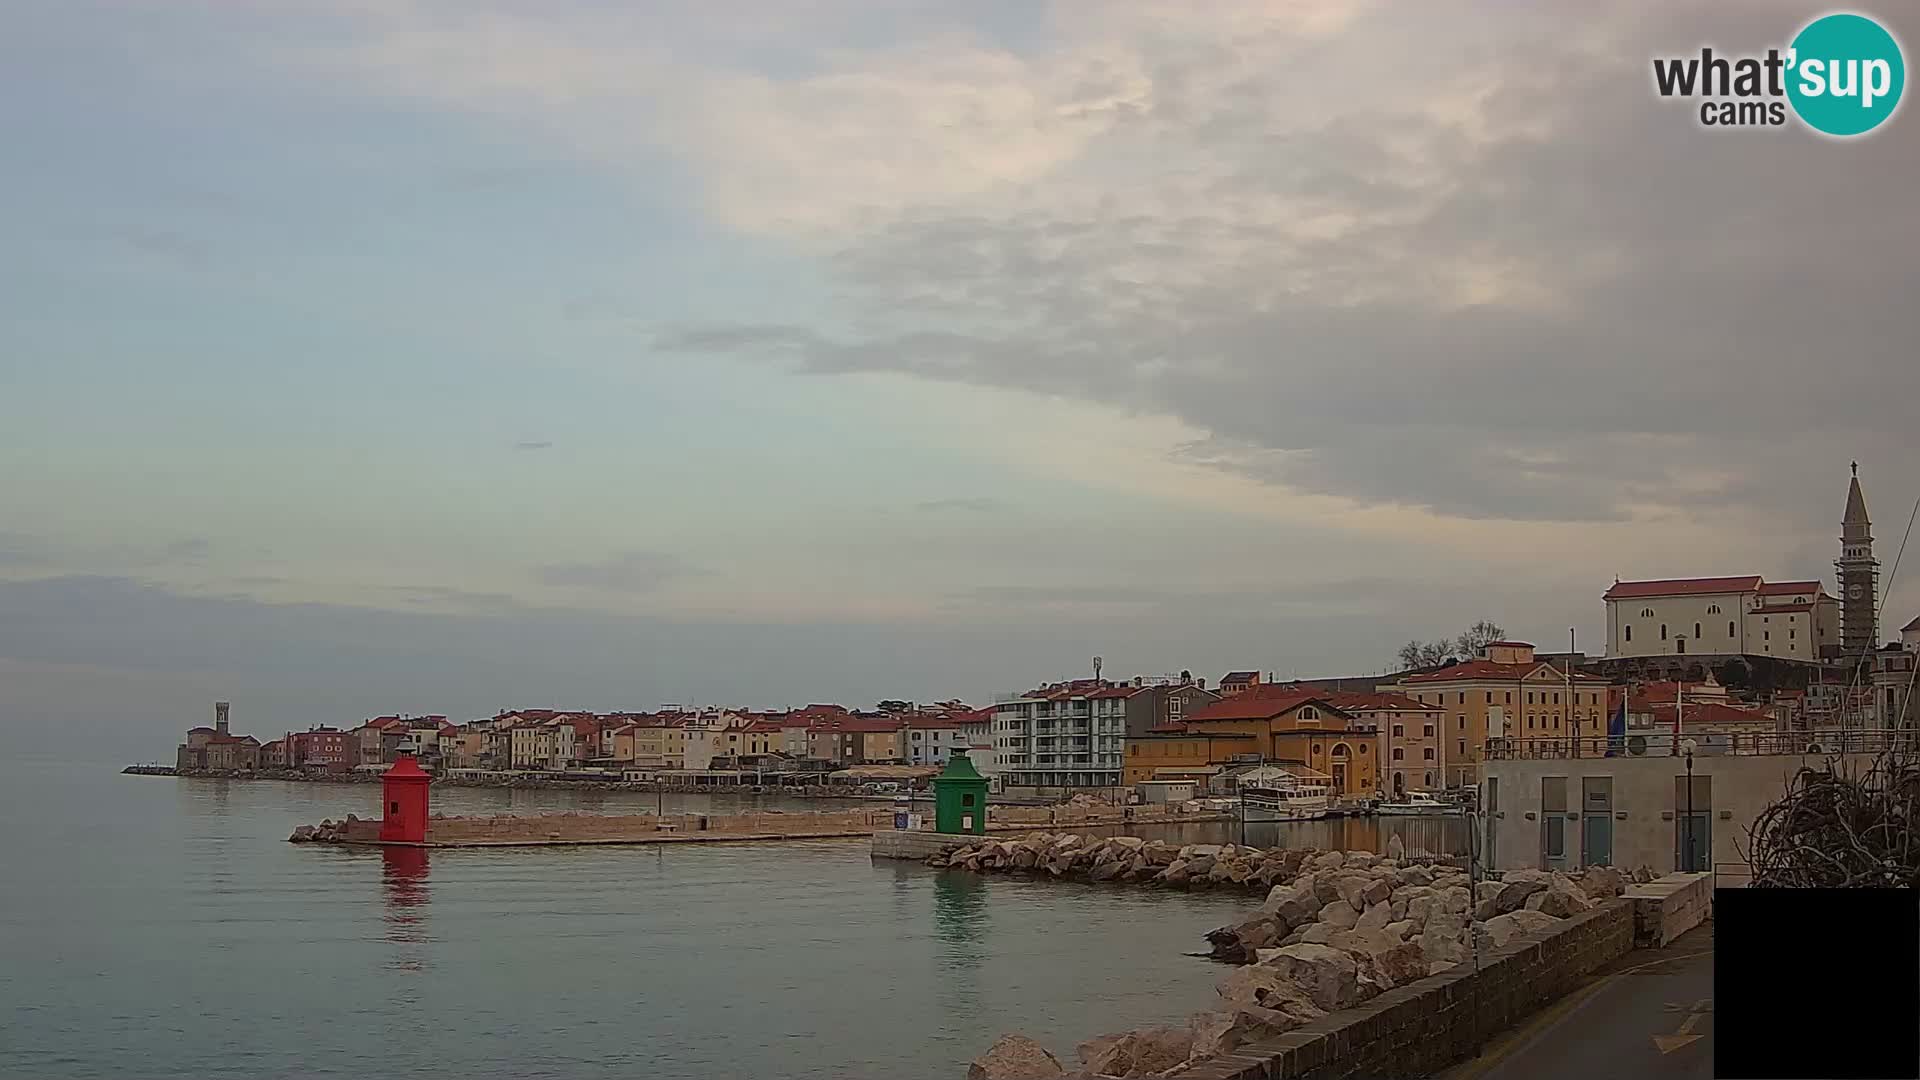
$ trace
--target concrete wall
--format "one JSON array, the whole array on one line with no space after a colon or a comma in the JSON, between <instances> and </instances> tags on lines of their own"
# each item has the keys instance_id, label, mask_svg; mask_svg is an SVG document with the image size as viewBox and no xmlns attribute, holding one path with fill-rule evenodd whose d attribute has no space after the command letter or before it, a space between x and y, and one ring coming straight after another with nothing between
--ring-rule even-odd
<instances>
[{"instance_id":1,"label":"concrete wall","mask_svg":"<svg viewBox=\"0 0 1920 1080\"><path fill-rule=\"evenodd\" d=\"M1680 756L1496 760L1483 764L1482 807L1488 807L1487 781L1497 781L1497 807L1487 819L1490 844L1489 869L1502 870L1543 867L1541 814L1542 778L1566 776L1571 814L1567 823L1569 868L1581 865L1581 794L1583 777L1612 777L1613 831L1611 865L1628 868L1646 865L1660 875L1677 870L1678 830L1686 765ZM1823 768L1828 759L1814 755L1694 756L1693 776L1710 778L1702 801L1708 802L1712 865L1745 864L1739 849L1759 812L1784 794L1788 780L1801 768ZM1847 765L1863 770L1871 764L1871 755L1846 755Z\"/></svg>"},{"instance_id":2,"label":"concrete wall","mask_svg":"<svg viewBox=\"0 0 1920 1080\"><path fill-rule=\"evenodd\" d=\"M1272 1040L1261 1041L1202 1064L1181 1075L1187 1080L1343 1080L1365 1078L1427 1076L1472 1055L1489 1039L1575 988L1590 972L1632 950L1635 922L1631 903L1616 899L1538 935L1521 935L1504 948L1487 950L1477 973L1471 963L1385 993L1356 1008L1344 1010Z\"/></svg>"},{"instance_id":3,"label":"concrete wall","mask_svg":"<svg viewBox=\"0 0 1920 1080\"><path fill-rule=\"evenodd\" d=\"M945 834L927 831L884 830L875 832L872 837L871 857L877 859L893 859L922 861L952 845L966 843L978 843L988 838L969 834Z\"/></svg>"},{"instance_id":4,"label":"concrete wall","mask_svg":"<svg viewBox=\"0 0 1920 1080\"><path fill-rule=\"evenodd\" d=\"M1711 873L1675 874L1664 875L1652 882L1630 886L1624 896L1634 909L1636 946L1644 948L1663 947L1712 916L1714 877Z\"/></svg>"}]
</instances>

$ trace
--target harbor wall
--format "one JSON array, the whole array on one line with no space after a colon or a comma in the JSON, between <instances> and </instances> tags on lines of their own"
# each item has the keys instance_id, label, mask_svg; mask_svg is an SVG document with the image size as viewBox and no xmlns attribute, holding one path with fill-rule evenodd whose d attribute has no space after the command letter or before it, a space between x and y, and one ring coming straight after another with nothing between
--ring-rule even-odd
<instances>
[{"instance_id":1,"label":"harbor wall","mask_svg":"<svg viewBox=\"0 0 1920 1080\"><path fill-rule=\"evenodd\" d=\"M1518 936L1502 948L1484 948L1478 972L1470 963L1383 993L1356 1008L1343 1010L1275 1038L1252 1043L1199 1064L1181 1074L1184 1080L1329 1080L1430 1075L1474 1055L1487 1040L1573 990L1601 966L1626 954L1634 947L1635 909L1630 901L1615 898L1547 930Z\"/></svg>"}]
</instances>

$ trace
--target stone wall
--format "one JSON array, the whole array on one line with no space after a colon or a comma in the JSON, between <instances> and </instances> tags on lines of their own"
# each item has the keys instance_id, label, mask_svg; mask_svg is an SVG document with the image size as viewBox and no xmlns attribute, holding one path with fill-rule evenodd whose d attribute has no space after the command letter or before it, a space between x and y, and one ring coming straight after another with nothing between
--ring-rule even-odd
<instances>
[{"instance_id":1,"label":"stone wall","mask_svg":"<svg viewBox=\"0 0 1920 1080\"><path fill-rule=\"evenodd\" d=\"M1635 884L1627 889L1625 896L1634 908L1636 945L1643 948L1663 947L1712 916L1713 876L1705 873L1676 873L1667 875L1648 883Z\"/></svg>"},{"instance_id":2,"label":"stone wall","mask_svg":"<svg viewBox=\"0 0 1920 1080\"><path fill-rule=\"evenodd\" d=\"M1340 1080L1356 1078L1425 1076L1472 1056L1491 1038L1577 987L1588 974L1634 948L1634 905L1620 899L1607 901L1552 928L1516 938L1503 948L1484 948L1477 973L1470 963L1386 992L1361 1005L1326 1016L1273 1039L1252 1043L1197 1065L1180 1074L1184 1080Z\"/></svg>"}]
</instances>

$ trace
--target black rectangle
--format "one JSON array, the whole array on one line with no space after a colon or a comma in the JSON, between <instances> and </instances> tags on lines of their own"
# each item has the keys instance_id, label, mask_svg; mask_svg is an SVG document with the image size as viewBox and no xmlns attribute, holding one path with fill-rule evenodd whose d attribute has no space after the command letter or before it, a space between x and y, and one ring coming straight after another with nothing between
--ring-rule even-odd
<instances>
[{"instance_id":1,"label":"black rectangle","mask_svg":"<svg viewBox=\"0 0 1920 1080\"><path fill-rule=\"evenodd\" d=\"M1714 1076L1728 1080L1784 1080L1815 1077L1837 1080L1913 1080L1920 1077L1920 891L1909 889L1720 889L1715 892L1713 1038Z\"/></svg>"}]
</instances>

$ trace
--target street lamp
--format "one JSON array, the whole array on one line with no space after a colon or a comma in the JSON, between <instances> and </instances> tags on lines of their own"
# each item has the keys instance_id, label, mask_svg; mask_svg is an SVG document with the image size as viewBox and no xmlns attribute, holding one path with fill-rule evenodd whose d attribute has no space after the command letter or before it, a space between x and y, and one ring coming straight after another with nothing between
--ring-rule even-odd
<instances>
[{"instance_id":1,"label":"street lamp","mask_svg":"<svg viewBox=\"0 0 1920 1080\"><path fill-rule=\"evenodd\" d=\"M1686 770L1685 811L1685 823L1682 831L1685 872L1697 872L1697 868L1694 864L1694 848L1692 842L1694 823L1692 802L1693 786L1693 761L1698 742L1688 737L1682 744Z\"/></svg>"}]
</instances>

